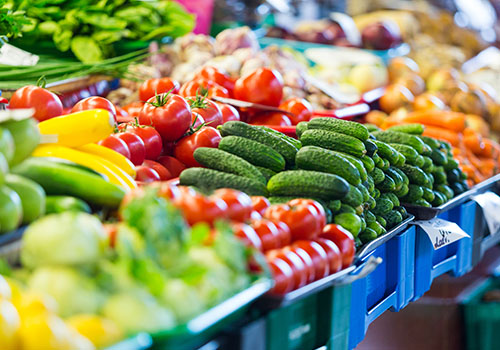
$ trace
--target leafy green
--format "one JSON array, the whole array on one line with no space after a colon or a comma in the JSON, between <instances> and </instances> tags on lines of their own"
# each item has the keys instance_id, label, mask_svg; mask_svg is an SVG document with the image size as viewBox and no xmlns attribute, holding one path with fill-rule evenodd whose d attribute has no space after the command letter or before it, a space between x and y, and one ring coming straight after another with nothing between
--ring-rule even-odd
<instances>
[{"instance_id":1,"label":"leafy green","mask_svg":"<svg viewBox=\"0 0 500 350\"><path fill-rule=\"evenodd\" d=\"M114 55L114 44L124 40L148 41L165 37L179 37L191 31L194 26L194 16L188 13L180 4L170 0L133 1L117 0L0 0L0 33L7 33L11 36L23 36L14 43L23 48L30 49L36 54L39 46L44 47L51 44L58 50L62 52L70 51L81 61L85 63L91 63Z\"/></svg>"}]
</instances>

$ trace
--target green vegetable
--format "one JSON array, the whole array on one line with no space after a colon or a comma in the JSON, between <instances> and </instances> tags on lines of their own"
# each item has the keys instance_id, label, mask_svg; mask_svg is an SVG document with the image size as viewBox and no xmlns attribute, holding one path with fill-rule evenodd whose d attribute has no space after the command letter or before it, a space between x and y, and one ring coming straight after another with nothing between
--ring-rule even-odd
<instances>
[{"instance_id":1,"label":"green vegetable","mask_svg":"<svg viewBox=\"0 0 500 350\"><path fill-rule=\"evenodd\" d=\"M335 215L334 219L334 223L339 225L341 226L350 232L355 237L357 237L361 230L362 223L360 218L358 215L351 213L343 213Z\"/></svg>"},{"instance_id":2,"label":"green vegetable","mask_svg":"<svg viewBox=\"0 0 500 350\"><path fill-rule=\"evenodd\" d=\"M351 185L349 185L349 190L347 194L341 201L346 204L353 206L351 207L356 207L360 205L364 202L363 197L363 195L360 190L358 190L355 186Z\"/></svg>"},{"instance_id":3,"label":"green vegetable","mask_svg":"<svg viewBox=\"0 0 500 350\"><path fill-rule=\"evenodd\" d=\"M377 145L378 149L378 154L383 158L387 159L390 163L394 165L398 160L399 156L399 152L385 142L374 140L373 142Z\"/></svg>"},{"instance_id":4,"label":"green vegetable","mask_svg":"<svg viewBox=\"0 0 500 350\"><path fill-rule=\"evenodd\" d=\"M432 207L432 205L424 199L422 198L418 199L413 203L416 205L426 207Z\"/></svg>"},{"instance_id":5,"label":"green vegetable","mask_svg":"<svg viewBox=\"0 0 500 350\"><path fill-rule=\"evenodd\" d=\"M417 151L412 147L407 145L391 143L392 144L388 144L403 155L405 156L406 162L412 165L415 165L416 160L419 155Z\"/></svg>"},{"instance_id":6,"label":"green vegetable","mask_svg":"<svg viewBox=\"0 0 500 350\"><path fill-rule=\"evenodd\" d=\"M253 165L265 167L277 172L283 170L285 166L285 160L282 155L270 147L266 145L253 140L238 136L226 136L228 137L223 137L219 144L219 149L228 152L246 160Z\"/></svg>"},{"instance_id":7,"label":"green vegetable","mask_svg":"<svg viewBox=\"0 0 500 350\"><path fill-rule=\"evenodd\" d=\"M400 205L400 202L398 198L395 194L391 192L386 192L388 193L382 193L380 197L381 198L389 199L393 203L394 207L396 207Z\"/></svg>"},{"instance_id":8,"label":"green vegetable","mask_svg":"<svg viewBox=\"0 0 500 350\"><path fill-rule=\"evenodd\" d=\"M283 195L290 196L298 196L296 197L307 196L328 199L341 199L345 197L349 190L349 184L342 178L337 175L305 170L291 170L279 173L272 177L267 184L267 189L271 195L279 196ZM181 184L182 182L182 173L181 175Z\"/></svg>"},{"instance_id":9,"label":"green vegetable","mask_svg":"<svg viewBox=\"0 0 500 350\"><path fill-rule=\"evenodd\" d=\"M350 162L338 153L315 146L305 146L298 151L296 157L296 164L301 169L308 170L312 170L334 174L343 178L353 185L358 185L361 181L360 174L357 168Z\"/></svg>"},{"instance_id":10,"label":"green vegetable","mask_svg":"<svg viewBox=\"0 0 500 350\"><path fill-rule=\"evenodd\" d=\"M421 167L423 171L428 172L432 172L433 170L433 162L431 158L426 156L423 156L424 160L424 165Z\"/></svg>"},{"instance_id":11,"label":"green vegetable","mask_svg":"<svg viewBox=\"0 0 500 350\"><path fill-rule=\"evenodd\" d=\"M425 186L429 184L429 180L425 172L421 169L417 167L405 164L399 168L408 176L410 183L416 184L418 185Z\"/></svg>"},{"instance_id":12,"label":"green vegetable","mask_svg":"<svg viewBox=\"0 0 500 350\"><path fill-rule=\"evenodd\" d=\"M365 244L377 238L377 232L376 232L372 229L368 227L359 234L359 237L362 243Z\"/></svg>"},{"instance_id":13,"label":"green vegetable","mask_svg":"<svg viewBox=\"0 0 500 350\"><path fill-rule=\"evenodd\" d=\"M367 221L368 227L370 223L376 222L376 217L371 211L367 210L364 212L364 216L366 223Z\"/></svg>"},{"instance_id":14,"label":"green vegetable","mask_svg":"<svg viewBox=\"0 0 500 350\"><path fill-rule=\"evenodd\" d=\"M394 191L399 191L404 184L404 180L403 177L400 176L399 172L396 171L394 167L391 167L385 171L385 173L386 177L390 177L394 181L395 185Z\"/></svg>"},{"instance_id":15,"label":"green vegetable","mask_svg":"<svg viewBox=\"0 0 500 350\"><path fill-rule=\"evenodd\" d=\"M255 125L256 127L261 129L272 134L281 139L291 144L298 149L302 148L301 142L297 139L286 135L278 131L268 127L264 126Z\"/></svg>"},{"instance_id":16,"label":"green vegetable","mask_svg":"<svg viewBox=\"0 0 500 350\"><path fill-rule=\"evenodd\" d=\"M206 147L200 147L195 150L193 154L195 160L203 166L208 168L241 176L256 180L265 184L267 181L263 174L253 165L244 159L225 151L219 149Z\"/></svg>"},{"instance_id":17,"label":"green vegetable","mask_svg":"<svg viewBox=\"0 0 500 350\"><path fill-rule=\"evenodd\" d=\"M378 222L375 220L374 221L368 224L367 227L375 231L377 235L378 236L382 235L386 231L384 227ZM373 217L375 218L375 216Z\"/></svg>"},{"instance_id":18,"label":"green vegetable","mask_svg":"<svg viewBox=\"0 0 500 350\"><path fill-rule=\"evenodd\" d=\"M420 138L422 141L433 149L437 149L441 148L441 142L433 138L426 136L420 136Z\"/></svg>"},{"instance_id":19,"label":"green vegetable","mask_svg":"<svg viewBox=\"0 0 500 350\"><path fill-rule=\"evenodd\" d=\"M434 189L444 194L448 200L452 199L454 197L454 193L452 189L449 186L443 184L436 186Z\"/></svg>"},{"instance_id":20,"label":"green vegetable","mask_svg":"<svg viewBox=\"0 0 500 350\"><path fill-rule=\"evenodd\" d=\"M367 153L367 155L371 157L377 153L378 149L377 145L370 139L366 139L368 140L364 141L365 146Z\"/></svg>"},{"instance_id":21,"label":"green vegetable","mask_svg":"<svg viewBox=\"0 0 500 350\"><path fill-rule=\"evenodd\" d=\"M276 174L277 173L272 170L264 167L256 166L256 167L259 171L264 177L265 178L265 182L267 185L267 180L268 182L270 178Z\"/></svg>"},{"instance_id":22,"label":"green vegetable","mask_svg":"<svg viewBox=\"0 0 500 350\"><path fill-rule=\"evenodd\" d=\"M6 177L6 185L17 193L21 200L23 216L22 219L24 224L30 223L44 214L46 203L45 192L41 186L32 180L13 174L8 174Z\"/></svg>"},{"instance_id":23,"label":"green vegetable","mask_svg":"<svg viewBox=\"0 0 500 350\"><path fill-rule=\"evenodd\" d=\"M423 187L423 194L422 198L431 203L433 202L435 196L433 190L425 187Z\"/></svg>"},{"instance_id":24,"label":"green vegetable","mask_svg":"<svg viewBox=\"0 0 500 350\"><path fill-rule=\"evenodd\" d=\"M95 217L85 213L69 212L64 213L49 215L34 222L29 226L25 232L22 240L23 248L21 251L21 260L24 266L31 268L39 267L47 265L58 265L91 266L96 263L103 257L106 247L107 237L100 221Z\"/></svg>"},{"instance_id":25,"label":"green vegetable","mask_svg":"<svg viewBox=\"0 0 500 350\"><path fill-rule=\"evenodd\" d=\"M45 208L46 214L54 214L61 213L67 211L73 211L80 212L91 213L91 209L88 204L80 199L74 197L68 196L46 196L46 206Z\"/></svg>"},{"instance_id":26,"label":"green vegetable","mask_svg":"<svg viewBox=\"0 0 500 350\"><path fill-rule=\"evenodd\" d=\"M425 144L420 138L416 136L395 131L386 131L384 132L380 131L371 133L379 140L388 143L394 143L405 144L413 147L421 155L424 151Z\"/></svg>"},{"instance_id":27,"label":"green vegetable","mask_svg":"<svg viewBox=\"0 0 500 350\"><path fill-rule=\"evenodd\" d=\"M375 215L379 216L383 216L387 214L392 210L394 206L393 202L389 199L381 196L381 197L376 200L377 203L375 207L372 211Z\"/></svg>"},{"instance_id":28,"label":"green vegetable","mask_svg":"<svg viewBox=\"0 0 500 350\"><path fill-rule=\"evenodd\" d=\"M409 191L409 188L407 184L403 184L403 185L399 191L395 191L394 193L398 198L402 198L402 197L406 196Z\"/></svg>"},{"instance_id":29,"label":"green vegetable","mask_svg":"<svg viewBox=\"0 0 500 350\"><path fill-rule=\"evenodd\" d=\"M447 198L444 194L438 191L434 191L434 200L431 202L433 207L438 207L447 202L448 199Z\"/></svg>"},{"instance_id":30,"label":"green vegetable","mask_svg":"<svg viewBox=\"0 0 500 350\"><path fill-rule=\"evenodd\" d=\"M415 124L406 124L398 125L388 128L387 131L395 131L409 134L420 135L424 132L425 127L421 124L413 123Z\"/></svg>"},{"instance_id":31,"label":"green vegetable","mask_svg":"<svg viewBox=\"0 0 500 350\"><path fill-rule=\"evenodd\" d=\"M366 181L367 179L367 172L364 165L362 161L355 157L351 155L341 152L336 152L338 155L344 158L357 168L360 175L361 181Z\"/></svg>"},{"instance_id":32,"label":"green vegetable","mask_svg":"<svg viewBox=\"0 0 500 350\"><path fill-rule=\"evenodd\" d=\"M412 184L410 184L408 194L403 198L402 199L403 202L408 203L413 203L417 200L423 197L423 188L420 186Z\"/></svg>"},{"instance_id":33,"label":"green vegetable","mask_svg":"<svg viewBox=\"0 0 500 350\"><path fill-rule=\"evenodd\" d=\"M381 131L381 129L377 126L373 124L367 123L368 124L364 124L364 125L368 130L370 133L376 131Z\"/></svg>"},{"instance_id":34,"label":"green vegetable","mask_svg":"<svg viewBox=\"0 0 500 350\"><path fill-rule=\"evenodd\" d=\"M395 191L396 187L396 184L393 179L389 176L385 176L383 181L381 183L377 184L376 185L377 189L378 189L382 192L390 192Z\"/></svg>"},{"instance_id":35,"label":"green vegetable","mask_svg":"<svg viewBox=\"0 0 500 350\"><path fill-rule=\"evenodd\" d=\"M299 140L304 131L306 131L308 128L308 123L306 122L299 122L296 127L296 133Z\"/></svg>"},{"instance_id":36,"label":"green vegetable","mask_svg":"<svg viewBox=\"0 0 500 350\"><path fill-rule=\"evenodd\" d=\"M375 166L374 162L371 158L366 155L365 155L360 158L361 162L362 161L367 173L371 173L374 170Z\"/></svg>"},{"instance_id":37,"label":"green vegetable","mask_svg":"<svg viewBox=\"0 0 500 350\"><path fill-rule=\"evenodd\" d=\"M308 126L308 130L313 129L318 129L330 131L347 135L354 137L362 141L366 141L369 136L369 132L366 127L362 124L355 122L334 118L321 117L310 119Z\"/></svg>"},{"instance_id":38,"label":"green vegetable","mask_svg":"<svg viewBox=\"0 0 500 350\"><path fill-rule=\"evenodd\" d=\"M233 188L245 192L250 195L266 195L266 186L261 182L244 177L236 175L205 168L188 168L182 172L179 179L181 185L198 187L207 190L212 190L220 188Z\"/></svg>"},{"instance_id":39,"label":"green vegetable","mask_svg":"<svg viewBox=\"0 0 500 350\"><path fill-rule=\"evenodd\" d=\"M340 210L342 204L340 200L332 200L328 202L328 208L334 213Z\"/></svg>"},{"instance_id":40,"label":"green vegetable","mask_svg":"<svg viewBox=\"0 0 500 350\"><path fill-rule=\"evenodd\" d=\"M373 181L375 185L379 184L383 182L385 178L385 175L383 171L379 168L375 168L371 174L370 174L373 179Z\"/></svg>"},{"instance_id":41,"label":"green vegetable","mask_svg":"<svg viewBox=\"0 0 500 350\"><path fill-rule=\"evenodd\" d=\"M403 221L403 217L402 216L399 212L395 210L391 210L391 211L383 217L385 218L387 225L386 223L386 227L391 228Z\"/></svg>"},{"instance_id":42,"label":"green vegetable","mask_svg":"<svg viewBox=\"0 0 500 350\"><path fill-rule=\"evenodd\" d=\"M345 134L317 129L312 130L308 128L301 136L300 140L304 146L311 145L321 147L332 150L343 152L356 157L362 157L366 152L363 142L356 138Z\"/></svg>"},{"instance_id":43,"label":"green vegetable","mask_svg":"<svg viewBox=\"0 0 500 350\"><path fill-rule=\"evenodd\" d=\"M356 209L353 207L347 204L342 203L339 209L335 214L345 213L349 213L356 214Z\"/></svg>"},{"instance_id":44,"label":"green vegetable","mask_svg":"<svg viewBox=\"0 0 500 350\"><path fill-rule=\"evenodd\" d=\"M387 223L385 219L381 216L377 216L377 221L381 226L385 228L387 225Z\"/></svg>"},{"instance_id":45,"label":"green vegetable","mask_svg":"<svg viewBox=\"0 0 500 350\"><path fill-rule=\"evenodd\" d=\"M219 130L223 136L235 137L234 136L245 138L268 147L272 149L283 157L287 165L293 165L295 161L295 157L298 150L294 145L283 138L278 136L274 133L271 133L261 128L243 122L235 121L230 121L218 127ZM249 148L248 152L257 151L257 149ZM265 164L261 166L268 167ZM282 169L278 169L275 171L279 171ZM227 138L228 137L224 137L223 140ZM252 142L247 144L253 144ZM254 165L260 165L259 163Z\"/></svg>"},{"instance_id":46,"label":"green vegetable","mask_svg":"<svg viewBox=\"0 0 500 350\"><path fill-rule=\"evenodd\" d=\"M439 165L443 165L447 163L448 159L446 154L442 152L437 149L433 149L431 154L430 157L434 163L435 164Z\"/></svg>"},{"instance_id":47,"label":"green vegetable","mask_svg":"<svg viewBox=\"0 0 500 350\"><path fill-rule=\"evenodd\" d=\"M435 167L433 172L432 173L432 174L434 178L434 183L437 184L446 184L447 180L447 176L442 166L437 166L439 167ZM452 181L451 178L450 181Z\"/></svg>"}]
</instances>

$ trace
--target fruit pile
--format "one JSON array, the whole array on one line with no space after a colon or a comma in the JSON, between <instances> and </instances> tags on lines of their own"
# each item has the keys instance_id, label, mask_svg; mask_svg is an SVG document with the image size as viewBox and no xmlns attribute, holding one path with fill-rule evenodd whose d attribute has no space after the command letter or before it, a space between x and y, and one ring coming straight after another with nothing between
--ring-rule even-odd
<instances>
[{"instance_id":1,"label":"fruit pile","mask_svg":"<svg viewBox=\"0 0 500 350\"><path fill-rule=\"evenodd\" d=\"M417 123L425 125L423 135L448 142L452 147L451 151L468 177L469 185L476 184L498 173L499 168L500 145L490 137L489 121L494 131L496 127L498 105L487 92L471 84L467 84L459 79L459 72L448 69L437 70L424 79L420 76L419 69L416 63L407 58L397 58L390 62L388 69L391 83L380 100L380 107L385 113L378 111L371 111L366 118L367 122L375 124L384 129L395 125Z\"/></svg>"}]
</instances>

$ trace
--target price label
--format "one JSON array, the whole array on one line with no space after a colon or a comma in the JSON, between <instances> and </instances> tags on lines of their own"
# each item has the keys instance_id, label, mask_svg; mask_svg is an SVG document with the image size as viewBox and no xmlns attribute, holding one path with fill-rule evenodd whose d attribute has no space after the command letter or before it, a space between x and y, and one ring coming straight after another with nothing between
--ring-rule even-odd
<instances>
[{"instance_id":1,"label":"price label","mask_svg":"<svg viewBox=\"0 0 500 350\"><path fill-rule=\"evenodd\" d=\"M482 207L485 219L487 223L491 235L499 234L500 230L500 197L492 192L485 192L485 193L474 196L471 198L474 200Z\"/></svg>"},{"instance_id":2,"label":"price label","mask_svg":"<svg viewBox=\"0 0 500 350\"><path fill-rule=\"evenodd\" d=\"M435 218L427 221L416 221L412 224L418 225L426 232L428 236L432 243L435 250L452 243L465 237L470 237L467 233L460 228L456 223L450 222L439 218Z\"/></svg>"}]
</instances>

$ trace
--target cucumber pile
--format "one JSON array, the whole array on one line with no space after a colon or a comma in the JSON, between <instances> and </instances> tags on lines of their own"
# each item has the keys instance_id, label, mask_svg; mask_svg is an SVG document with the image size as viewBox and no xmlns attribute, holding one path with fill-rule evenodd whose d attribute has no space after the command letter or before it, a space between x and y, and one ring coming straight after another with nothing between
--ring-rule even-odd
<instances>
[{"instance_id":1,"label":"cucumber pile","mask_svg":"<svg viewBox=\"0 0 500 350\"><path fill-rule=\"evenodd\" d=\"M237 189L252 195L267 195L272 203L282 203L294 198L311 198L324 205L329 221L343 226L355 236L357 246L375 239L403 221L408 216L402 202L425 206L438 206L467 189L464 175L453 158L450 145L422 135L423 126L419 124L410 124L394 127L386 131L369 128L362 124L333 118L315 118L308 122L302 122L297 125L298 140L267 128L234 121L223 124L219 129L223 137L218 149L198 148L194 153L194 159L206 168L192 168L184 170L179 177L181 185L194 186L206 191L227 187Z\"/></svg>"},{"instance_id":2,"label":"cucumber pile","mask_svg":"<svg viewBox=\"0 0 500 350\"><path fill-rule=\"evenodd\" d=\"M295 169L295 157L301 145L299 141L273 130L263 127L250 125L243 122L231 121L217 127L223 137L217 149L200 147L194 151L194 159L206 168L190 168L183 171L180 176L180 184L197 187L208 191L220 188L233 188L251 195L268 195L268 181L275 175L287 169Z\"/></svg>"}]
</instances>

